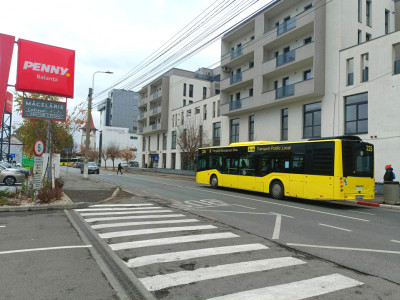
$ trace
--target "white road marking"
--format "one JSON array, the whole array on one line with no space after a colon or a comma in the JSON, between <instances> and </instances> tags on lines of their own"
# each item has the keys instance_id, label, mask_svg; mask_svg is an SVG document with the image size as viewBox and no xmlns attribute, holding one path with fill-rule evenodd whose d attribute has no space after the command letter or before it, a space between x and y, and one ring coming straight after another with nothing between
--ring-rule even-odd
<instances>
[{"instance_id":1,"label":"white road marking","mask_svg":"<svg viewBox=\"0 0 400 300\"><path fill-rule=\"evenodd\" d=\"M322 276L310 279L268 287L246 291L237 293L208 299L209 300L243 300L247 299L258 300L285 300L289 299L294 300L298 300L322 295L344 289L363 285L363 283L345 276L338 274L331 274L333 275Z\"/></svg>"},{"instance_id":2,"label":"white road marking","mask_svg":"<svg viewBox=\"0 0 400 300\"><path fill-rule=\"evenodd\" d=\"M270 249L266 246L261 244L246 244L244 245L228 246L220 247L208 248L193 250L159 254L139 257L130 260L125 264L131 268L158 263L163 263L183 260L195 258L211 256L216 255L229 254L250 251Z\"/></svg>"},{"instance_id":3,"label":"white road marking","mask_svg":"<svg viewBox=\"0 0 400 300\"><path fill-rule=\"evenodd\" d=\"M146 221L132 222L114 223L110 223L95 225L90 226L94 229L112 228L115 227L136 226L145 225L166 224L188 223L196 222L200 222L199 220L193 219L181 219L177 220L173 220L153 221Z\"/></svg>"},{"instance_id":4,"label":"white road marking","mask_svg":"<svg viewBox=\"0 0 400 300\"><path fill-rule=\"evenodd\" d=\"M314 245L302 244L292 243L288 243L285 245L291 246L306 247L315 248L319 248L337 250L346 250L351 251L370 252L381 253L396 254L400 254L400 251L379 250L374 249L356 248L339 247L331 246L322 246Z\"/></svg>"},{"instance_id":5,"label":"white road marking","mask_svg":"<svg viewBox=\"0 0 400 300\"><path fill-rule=\"evenodd\" d=\"M99 234L100 238L106 239L107 238L123 237L128 236L132 236L148 234L162 233L169 232L190 231L203 230L214 229L218 228L218 227L211 225L202 225L198 226L192 226L170 227L166 227L158 228L146 229L132 230L124 231L112 232L101 234Z\"/></svg>"},{"instance_id":6,"label":"white road marking","mask_svg":"<svg viewBox=\"0 0 400 300\"><path fill-rule=\"evenodd\" d=\"M146 288L150 291L155 291L185 284L189 284L195 282L223 277L243 274L263 271L296 265L305 264L305 262L295 258L289 257L277 258L260 260L228 264L211 267L202 268L192 271L183 271L169 274L153 276L139 279Z\"/></svg>"},{"instance_id":7,"label":"white road marking","mask_svg":"<svg viewBox=\"0 0 400 300\"><path fill-rule=\"evenodd\" d=\"M0 224L0 228L5 228L7 226L1 225Z\"/></svg>"},{"instance_id":8,"label":"white road marking","mask_svg":"<svg viewBox=\"0 0 400 300\"><path fill-rule=\"evenodd\" d=\"M293 219L294 217L293 216L289 216L284 214L280 214L280 212L279 215L286 217L291 218ZM272 212L270 212L272 214L277 215L279 214L278 213Z\"/></svg>"},{"instance_id":9,"label":"white road marking","mask_svg":"<svg viewBox=\"0 0 400 300\"><path fill-rule=\"evenodd\" d=\"M395 240L391 240L391 242L400 243L400 241Z\"/></svg>"},{"instance_id":10,"label":"white road marking","mask_svg":"<svg viewBox=\"0 0 400 300\"><path fill-rule=\"evenodd\" d=\"M348 210L352 212L368 215L370 215L374 216L375 214L363 212L354 210Z\"/></svg>"},{"instance_id":11,"label":"white road marking","mask_svg":"<svg viewBox=\"0 0 400 300\"><path fill-rule=\"evenodd\" d=\"M247 197L240 196L233 194L229 194L218 192L217 192L207 189L192 188L185 186L181 186L174 184L169 184L161 182L157 183L165 185L170 186L187 189L199 191L211 193L225 196L238 198L257 202L261 202L266 204L270 204L280 206L301 210L323 214L334 216L338 217L351 219L366 222L370 222L370 220L362 219L348 216L331 213L316 210L293 206L294 205L290 205L268 201L255 199ZM152 182L154 181L146 180L142 178L140 180L146 181L148 182Z\"/></svg>"},{"instance_id":12,"label":"white road marking","mask_svg":"<svg viewBox=\"0 0 400 300\"><path fill-rule=\"evenodd\" d=\"M353 231L351 230L342 228L329 225L321 223L319 223L319 225L327 227L336 229L345 231L349 232Z\"/></svg>"},{"instance_id":13,"label":"white road marking","mask_svg":"<svg viewBox=\"0 0 400 300\"><path fill-rule=\"evenodd\" d=\"M241 205L235 204L232 205L242 207L250 209L255 210L256 208L249 207Z\"/></svg>"},{"instance_id":14,"label":"white road marking","mask_svg":"<svg viewBox=\"0 0 400 300\"><path fill-rule=\"evenodd\" d=\"M77 246L64 246L56 247L40 248L24 249L18 250L4 251L0 252L0 254L9 254L16 253L29 252L42 251L66 249L86 248L88 248L93 247L90 245L79 245Z\"/></svg>"},{"instance_id":15,"label":"white road marking","mask_svg":"<svg viewBox=\"0 0 400 300\"><path fill-rule=\"evenodd\" d=\"M184 243L200 241L213 240L223 239L230 238L236 238L241 236L228 232L224 232L220 233L207 234L195 235L191 235L179 237L172 237L166 238L145 240L141 241L112 244L109 244L112 250L117 250L132 249L146 247Z\"/></svg>"},{"instance_id":16,"label":"white road marking","mask_svg":"<svg viewBox=\"0 0 400 300\"><path fill-rule=\"evenodd\" d=\"M172 212L172 210L155 210L151 211L137 211L119 212L108 212L90 213L82 213L81 216L92 216L109 215L119 215L134 214L138 214L155 213L159 213Z\"/></svg>"},{"instance_id":17,"label":"white road marking","mask_svg":"<svg viewBox=\"0 0 400 300\"><path fill-rule=\"evenodd\" d=\"M117 217L91 218L85 219L85 221L91 223L89 222L106 221L127 220L134 219L155 219L170 218L181 217L185 217L185 215L181 214L170 214L168 215L152 215L132 216L123 216Z\"/></svg>"},{"instance_id":18,"label":"white road marking","mask_svg":"<svg viewBox=\"0 0 400 300\"><path fill-rule=\"evenodd\" d=\"M142 203L140 204L99 204L91 206L89 207L133 207L148 206L152 206L155 204L146 203Z\"/></svg>"},{"instance_id":19,"label":"white road marking","mask_svg":"<svg viewBox=\"0 0 400 300\"><path fill-rule=\"evenodd\" d=\"M281 222L282 216L279 214L276 215L276 220L273 234L272 239L279 239L280 234Z\"/></svg>"},{"instance_id":20,"label":"white road marking","mask_svg":"<svg viewBox=\"0 0 400 300\"><path fill-rule=\"evenodd\" d=\"M108 207L110 208L92 208L80 209L76 209L74 210L78 212L97 211L134 211L147 210L151 210L164 209L161 207L146 207L128 208L124 208L122 207L118 208L114 208Z\"/></svg>"},{"instance_id":21,"label":"white road marking","mask_svg":"<svg viewBox=\"0 0 400 300\"><path fill-rule=\"evenodd\" d=\"M261 215L275 215L277 214L269 213L261 213L245 212L233 211L217 210L201 209L189 209L192 210L199 211L218 212L235 213L240 214L244 214Z\"/></svg>"}]
</instances>

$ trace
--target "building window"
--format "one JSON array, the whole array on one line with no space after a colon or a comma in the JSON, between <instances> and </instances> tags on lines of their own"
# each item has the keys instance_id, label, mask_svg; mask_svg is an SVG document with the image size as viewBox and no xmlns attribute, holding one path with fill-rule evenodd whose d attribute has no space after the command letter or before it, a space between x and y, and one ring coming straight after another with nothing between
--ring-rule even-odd
<instances>
[{"instance_id":1,"label":"building window","mask_svg":"<svg viewBox=\"0 0 400 300\"><path fill-rule=\"evenodd\" d=\"M217 103L217 117L221 116L220 115L220 100L218 100Z\"/></svg>"},{"instance_id":2,"label":"building window","mask_svg":"<svg viewBox=\"0 0 400 300\"><path fill-rule=\"evenodd\" d=\"M216 95L219 95L220 93L220 89L216 89L215 92Z\"/></svg>"},{"instance_id":3,"label":"building window","mask_svg":"<svg viewBox=\"0 0 400 300\"><path fill-rule=\"evenodd\" d=\"M163 133L163 150L167 150L167 133ZM164 163L165 165L165 160Z\"/></svg>"},{"instance_id":4,"label":"building window","mask_svg":"<svg viewBox=\"0 0 400 300\"><path fill-rule=\"evenodd\" d=\"M385 10L385 34L388 34L389 32L389 22L390 12L387 10Z\"/></svg>"},{"instance_id":5,"label":"building window","mask_svg":"<svg viewBox=\"0 0 400 300\"><path fill-rule=\"evenodd\" d=\"M253 95L253 88L250 88L249 91L249 97L252 97Z\"/></svg>"},{"instance_id":6,"label":"building window","mask_svg":"<svg viewBox=\"0 0 400 300\"><path fill-rule=\"evenodd\" d=\"M215 122L217 123L213 123L213 146L218 146L220 145L221 131L221 122Z\"/></svg>"},{"instance_id":7,"label":"building window","mask_svg":"<svg viewBox=\"0 0 400 300\"><path fill-rule=\"evenodd\" d=\"M311 79L311 70L307 70L303 72L303 80L305 81Z\"/></svg>"},{"instance_id":8,"label":"building window","mask_svg":"<svg viewBox=\"0 0 400 300\"><path fill-rule=\"evenodd\" d=\"M321 102L315 102L317 103L308 104L304 106L304 123L303 136L304 138L308 138L321 137Z\"/></svg>"},{"instance_id":9,"label":"building window","mask_svg":"<svg viewBox=\"0 0 400 300\"><path fill-rule=\"evenodd\" d=\"M361 56L362 75L362 82L367 82L369 79L369 54L367 53L362 55Z\"/></svg>"},{"instance_id":10,"label":"building window","mask_svg":"<svg viewBox=\"0 0 400 300\"><path fill-rule=\"evenodd\" d=\"M199 127L199 135L200 143L200 147L202 147L203 137L203 127L201 124ZM186 135L186 130L185 133Z\"/></svg>"},{"instance_id":11,"label":"building window","mask_svg":"<svg viewBox=\"0 0 400 300\"><path fill-rule=\"evenodd\" d=\"M400 44L397 44L393 45L393 52L394 64L394 70L393 74L396 75L396 74L400 74Z\"/></svg>"},{"instance_id":12,"label":"building window","mask_svg":"<svg viewBox=\"0 0 400 300\"><path fill-rule=\"evenodd\" d=\"M232 119L231 121L231 125L230 127L231 131L230 138L230 143L239 142L239 129L240 119Z\"/></svg>"},{"instance_id":13,"label":"building window","mask_svg":"<svg viewBox=\"0 0 400 300\"><path fill-rule=\"evenodd\" d=\"M160 142L160 134L157 134L157 150L159 150Z\"/></svg>"},{"instance_id":14,"label":"building window","mask_svg":"<svg viewBox=\"0 0 400 300\"><path fill-rule=\"evenodd\" d=\"M347 71L347 86L353 85L354 83L354 59L352 58L348 59L347 59L346 65Z\"/></svg>"},{"instance_id":15,"label":"building window","mask_svg":"<svg viewBox=\"0 0 400 300\"><path fill-rule=\"evenodd\" d=\"M189 100L189 105L192 104L193 104L193 100Z\"/></svg>"},{"instance_id":16,"label":"building window","mask_svg":"<svg viewBox=\"0 0 400 300\"><path fill-rule=\"evenodd\" d=\"M200 107L196 107L195 110L195 114L200 114Z\"/></svg>"},{"instance_id":17,"label":"building window","mask_svg":"<svg viewBox=\"0 0 400 300\"><path fill-rule=\"evenodd\" d=\"M207 107L206 103L203 107L203 119L206 120L207 118Z\"/></svg>"},{"instance_id":18,"label":"building window","mask_svg":"<svg viewBox=\"0 0 400 300\"><path fill-rule=\"evenodd\" d=\"M372 24L371 20L372 16L371 17L372 9L371 11L372 7L372 2L369 0L367 0L366 3L366 20L367 26L373 26L370 24Z\"/></svg>"},{"instance_id":19,"label":"building window","mask_svg":"<svg viewBox=\"0 0 400 300\"><path fill-rule=\"evenodd\" d=\"M205 87L203 87L203 99L206 99L207 95L207 88Z\"/></svg>"},{"instance_id":20,"label":"building window","mask_svg":"<svg viewBox=\"0 0 400 300\"><path fill-rule=\"evenodd\" d=\"M176 149L176 131L172 131L172 136L171 149Z\"/></svg>"},{"instance_id":21,"label":"building window","mask_svg":"<svg viewBox=\"0 0 400 300\"><path fill-rule=\"evenodd\" d=\"M345 97L345 134L363 134L368 133L368 93L362 93L364 94L359 94Z\"/></svg>"},{"instance_id":22,"label":"building window","mask_svg":"<svg viewBox=\"0 0 400 300\"><path fill-rule=\"evenodd\" d=\"M362 0L358 0L358 20L361 24L362 20Z\"/></svg>"},{"instance_id":23,"label":"building window","mask_svg":"<svg viewBox=\"0 0 400 300\"><path fill-rule=\"evenodd\" d=\"M186 100L184 98L183 102L183 106L186 106Z\"/></svg>"},{"instance_id":24,"label":"building window","mask_svg":"<svg viewBox=\"0 0 400 300\"><path fill-rule=\"evenodd\" d=\"M215 118L216 114L216 104L217 103L213 102L213 116L211 117Z\"/></svg>"},{"instance_id":25,"label":"building window","mask_svg":"<svg viewBox=\"0 0 400 300\"><path fill-rule=\"evenodd\" d=\"M304 39L304 45L306 45L312 42L312 37L307 37L309 38Z\"/></svg>"},{"instance_id":26,"label":"building window","mask_svg":"<svg viewBox=\"0 0 400 300\"><path fill-rule=\"evenodd\" d=\"M249 141L254 141L254 115L251 115L249 118Z\"/></svg>"},{"instance_id":27,"label":"building window","mask_svg":"<svg viewBox=\"0 0 400 300\"><path fill-rule=\"evenodd\" d=\"M183 86L183 96L186 96L186 83L184 83Z\"/></svg>"},{"instance_id":28,"label":"building window","mask_svg":"<svg viewBox=\"0 0 400 300\"><path fill-rule=\"evenodd\" d=\"M249 69L250 69L254 67L254 61L249 61Z\"/></svg>"},{"instance_id":29,"label":"building window","mask_svg":"<svg viewBox=\"0 0 400 300\"><path fill-rule=\"evenodd\" d=\"M367 33L366 34L366 41L370 41L371 39L371 34Z\"/></svg>"},{"instance_id":30,"label":"building window","mask_svg":"<svg viewBox=\"0 0 400 300\"><path fill-rule=\"evenodd\" d=\"M193 97L193 86L191 83L189 86L189 97Z\"/></svg>"},{"instance_id":31,"label":"building window","mask_svg":"<svg viewBox=\"0 0 400 300\"><path fill-rule=\"evenodd\" d=\"M144 136L142 139L142 151L146 151L146 139Z\"/></svg>"},{"instance_id":32,"label":"building window","mask_svg":"<svg viewBox=\"0 0 400 300\"><path fill-rule=\"evenodd\" d=\"M287 109L282 109L281 118L281 140L288 140L288 109L286 108Z\"/></svg>"},{"instance_id":33,"label":"building window","mask_svg":"<svg viewBox=\"0 0 400 300\"><path fill-rule=\"evenodd\" d=\"M358 30L358 44L361 44L362 42L362 31L360 30Z\"/></svg>"},{"instance_id":34,"label":"building window","mask_svg":"<svg viewBox=\"0 0 400 300\"><path fill-rule=\"evenodd\" d=\"M312 8L312 4L309 4L305 6L304 9L305 11Z\"/></svg>"},{"instance_id":35,"label":"building window","mask_svg":"<svg viewBox=\"0 0 400 300\"><path fill-rule=\"evenodd\" d=\"M187 110L186 115L188 117L192 116L191 115L191 110Z\"/></svg>"}]
</instances>

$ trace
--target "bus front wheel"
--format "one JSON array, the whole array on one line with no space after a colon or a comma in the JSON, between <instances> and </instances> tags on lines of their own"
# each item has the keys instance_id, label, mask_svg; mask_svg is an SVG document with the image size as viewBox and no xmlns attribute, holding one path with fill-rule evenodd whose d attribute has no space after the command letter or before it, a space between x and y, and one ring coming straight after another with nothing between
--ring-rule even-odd
<instances>
[{"instance_id":1,"label":"bus front wheel","mask_svg":"<svg viewBox=\"0 0 400 300\"><path fill-rule=\"evenodd\" d=\"M284 193L284 188L281 182L279 181L275 181L271 183L270 188L270 193L273 198L279 200L283 199Z\"/></svg>"},{"instance_id":2,"label":"bus front wheel","mask_svg":"<svg viewBox=\"0 0 400 300\"><path fill-rule=\"evenodd\" d=\"M218 188L218 179L216 175L212 175L210 179L210 183L211 187L215 189Z\"/></svg>"}]
</instances>

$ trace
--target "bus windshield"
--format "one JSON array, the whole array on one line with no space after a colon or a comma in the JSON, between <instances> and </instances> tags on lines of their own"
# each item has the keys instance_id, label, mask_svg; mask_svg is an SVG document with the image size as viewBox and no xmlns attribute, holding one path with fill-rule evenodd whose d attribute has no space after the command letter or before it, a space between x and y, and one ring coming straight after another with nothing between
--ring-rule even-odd
<instances>
[{"instance_id":1,"label":"bus windshield","mask_svg":"<svg viewBox=\"0 0 400 300\"><path fill-rule=\"evenodd\" d=\"M373 146L370 144L357 142L343 141L343 176L345 177L349 176L358 177L374 177L374 163Z\"/></svg>"}]
</instances>

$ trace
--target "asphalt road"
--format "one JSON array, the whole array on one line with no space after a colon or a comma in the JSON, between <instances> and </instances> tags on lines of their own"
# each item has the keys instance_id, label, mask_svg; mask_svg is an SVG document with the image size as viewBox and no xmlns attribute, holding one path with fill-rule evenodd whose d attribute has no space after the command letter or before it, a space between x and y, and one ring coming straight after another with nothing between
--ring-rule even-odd
<instances>
[{"instance_id":1,"label":"asphalt road","mask_svg":"<svg viewBox=\"0 0 400 300\"><path fill-rule=\"evenodd\" d=\"M399 211L342 204L290 199L279 201L269 198L263 194L243 192L235 190L224 189L214 190L207 186L198 185L194 181L177 179L172 176L155 176L132 174L117 175L113 172L103 172L99 175L90 175L107 182L117 183L125 190L130 192L142 201L173 209L171 213L183 213L186 217L199 218L208 225L215 226L210 232L230 231L251 242L260 242L269 247L268 255L276 256L289 255L306 262L307 267L299 273L298 266L293 267L283 273L276 271L268 273L268 285L294 281L326 274L338 273L363 283L361 287L329 294L325 299L398 299L400 278L398 270L400 270L400 236L399 232L400 218ZM154 290L154 295L158 298L175 299L191 293L205 299L214 295L210 286L203 283L188 286ZM170 263L153 265L145 268L139 267L133 270L138 278L148 278L186 268L193 271L194 265L183 266ZM235 293L250 287L260 288L267 279L262 276L251 274L233 282ZM264 254L260 250L257 254L228 257L224 262L229 264L243 259L250 260L263 258ZM125 249L116 253L125 261L145 254L138 250ZM129 238L118 236L103 236L108 244L125 244ZM214 280L212 284L224 286L221 291L227 295L232 288L232 282ZM196 267L215 265L219 260L211 259L204 261L196 260ZM171 249L171 247L144 249L145 253L159 253ZM171 233L154 234L154 238L173 237ZM99 234L118 231L115 229L101 229ZM230 243L220 239L215 244L226 246ZM174 250L182 250L180 245ZM132 199L125 202L131 203ZM101 211L98 216L103 216ZM320 260L316 257L328 260Z\"/></svg>"}]
</instances>

